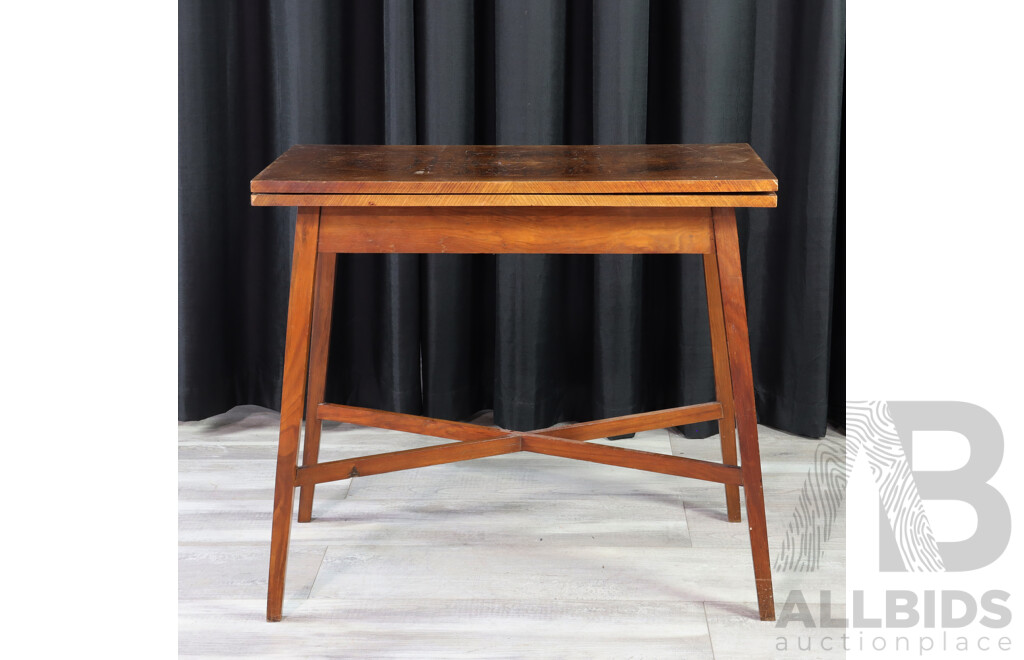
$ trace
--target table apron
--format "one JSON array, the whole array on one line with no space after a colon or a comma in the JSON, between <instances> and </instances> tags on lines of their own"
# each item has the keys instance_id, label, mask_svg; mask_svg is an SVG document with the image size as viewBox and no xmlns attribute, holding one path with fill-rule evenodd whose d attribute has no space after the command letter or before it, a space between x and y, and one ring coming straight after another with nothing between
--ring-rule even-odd
<instances>
[{"instance_id":1,"label":"table apron","mask_svg":"<svg viewBox=\"0 0 1024 660\"><path fill-rule=\"evenodd\" d=\"M715 251L711 209L706 208L474 207L418 208L402 207L352 208L321 207L318 251L338 253L440 253L635 254L670 253L707 254Z\"/></svg>"}]
</instances>

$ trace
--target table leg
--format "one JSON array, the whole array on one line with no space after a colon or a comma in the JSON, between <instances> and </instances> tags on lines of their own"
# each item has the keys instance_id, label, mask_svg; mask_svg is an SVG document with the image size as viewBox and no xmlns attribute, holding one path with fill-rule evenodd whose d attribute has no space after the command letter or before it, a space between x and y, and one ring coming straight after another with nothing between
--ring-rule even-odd
<instances>
[{"instance_id":1,"label":"table leg","mask_svg":"<svg viewBox=\"0 0 1024 660\"><path fill-rule=\"evenodd\" d=\"M741 472L744 489L760 618L766 621L775 620L774 603L757 432L755 407L741 266L734 208L713 209L715 244L722 298L741 462Z\"/></svg>"},{"instance_id":2,"label":"table leg","mask_svg":"<svg viewBox=\"0 0 1024 660\"><path fill-rule=\"evenodd\" d=\"M319 253L317 260L312 317L312 325L306 401L305 430L303 444L302 466L317 465L322 422L317 413L317 408L324 400L335 278L336 253ZM298 522L310 522L315 486L311 484L300 487Z\"/></svg>"},{"instance_id":3,"label":"table leg","mask_svg":"<svg viewBox=\"0 0 1024 660\"><path fill-rule=\"evenodd\" d=\"M723 418L718 422L723 462L728 465L738 465L733 395L729 370L729 357L717 256L713 253L703 255L706 289L709 314L716 398L722 404ZM728 522L739 522L741 518L738 485L726 484L725 488Z\"/></svg>"},{"instance_id":4,"label":"table leg","mask_svg":"<svg viewBox=\"0 0 1024 660\"><path fill-rule=\"evenodd\" d=\"M280 432L276 475L268 588L267 621L281 620L288 546L296 477L299 434L301 426L309 349L312 301L320 216L320 208L304 207L298 210L295 232L288 310L282 391Z\"/></svg>"}]
</instances>

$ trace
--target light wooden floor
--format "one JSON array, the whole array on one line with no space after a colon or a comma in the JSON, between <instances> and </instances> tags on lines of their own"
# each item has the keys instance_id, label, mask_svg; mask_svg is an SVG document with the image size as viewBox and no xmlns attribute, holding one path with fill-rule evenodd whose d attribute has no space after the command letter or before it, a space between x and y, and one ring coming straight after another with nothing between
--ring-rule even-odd
<instances>
[{"instance_id":1,"label":"light wooden floor","mask_svg":"<svg viewBox=\"0 0 1024 660\"><path fill-rule=\"evenodd\" d=\"M522 453L318 485L312 523L293 523L283 622L271 624L264 620L278 414L248 405L204 421L179 424L179 651L182 656L224 657L591 658L799 658L844 657L840 651L797 651L797 644L841 631L809 630L794 621L784 628L758 621L746 525L727 523L721 485L558 458ZM818 442L760 427L769 532L774 560L812 462ZM816 572L775 572L776 607L780 615L790 590L800 588L817 620L819 592L832 591L832 616L844 616L845 519L839 519ZM326 423L320 458L327 460L441 443L445 441L389 431ZM718 437L694 441L662 429L610 444L719 461ZM779 637L786 637L789 652L776 652Z\"/></svg>"}]
</instances>

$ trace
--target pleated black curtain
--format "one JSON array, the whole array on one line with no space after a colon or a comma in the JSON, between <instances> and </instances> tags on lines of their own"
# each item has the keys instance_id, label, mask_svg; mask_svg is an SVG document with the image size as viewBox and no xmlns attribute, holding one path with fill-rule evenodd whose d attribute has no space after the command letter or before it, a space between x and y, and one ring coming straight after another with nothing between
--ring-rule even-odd
<instances>
[{"instance_id":1,"label":"pleated black curtain","mask_svg":"<svg viewBox=\"0 0 1024 660\"><path fill-rule=\"evenodd\" d=\"M750 143L780 179L779 208L739 211L759 422L806 436L823 436L828 418L842 417L844 354L841 227L845 46L844 3L829 1L484 0L246 1L183 0L179 6L179 419L201 419L240 404L279 405L294 210L249 207L248 180L294 143L415 144ZM492 408L499 426L520 430L705 401L714 397L703 273L698 256L350 255L339 258L327 397L331 401L445 418L465 418ZM686 428L691 436L714 433L711 423Z\"/></svg>"}]
</instances>

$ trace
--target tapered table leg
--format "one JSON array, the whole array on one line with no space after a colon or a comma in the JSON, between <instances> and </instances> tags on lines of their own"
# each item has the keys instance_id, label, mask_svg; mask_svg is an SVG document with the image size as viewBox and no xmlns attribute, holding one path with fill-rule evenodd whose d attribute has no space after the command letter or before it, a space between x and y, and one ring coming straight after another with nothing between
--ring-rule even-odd
<instances>
[{"instance_id":1,"label":"tapered table leg","mask_svg":"<svg viewBox=\"0 0 1024 660\"><path fill-rule=\"evenodd\" d=\"M734 209L730 208L713 209L715 245L722 299L739 444L742 478L744 489L760 618L766 621L775 620L774 603L758 442L752 374L740 257Z\"/></svg>"},{"instance_id":2,"label":"tapered table leg","mask_svg":"<svg viewBox=\"0 0 1024 660\"><path fill-rule=\"evenodd\" d=\"M703 256L710 327L716 397L723 407L723 418L718 422L723 463L730 465L738 465L733 395L729 367L729 357L721 295L721 287L716 254L712 253ZM738 523L741 519L738 485L726 484L725 489L728 521Z\"/></svg>"},{"instance_id":3,"label":"tapered table leg","mask_svg":"<svg viewBox=\"0 0 1024 660\"><path fill-rule=\"evenodd\" d=\"M268 587L267 621L281 620L288 546L296 476L299 435L301 426L309 348L314 276L316 262L320 212L319 208L301 207L298 211L295 232L288 310L282 391L280 432L275 487Z\"/></svg>"},{"instance_id":4,"label":"tapered table leg","mask_svg":"<svg viewBox=\"0 0 1024 660\"><path fill-rule=\"evenodd\" d=\"M306 403L305 428L303 443L302 466L314 466L318 460L322 422L317 415L317 408L324 400L334 289L336 253L320 253L317 258L312 317L312 325ZM300 487L298 522L309 522L311 518L315 486L311 484Z\"/></svg>"}]
</instances>

